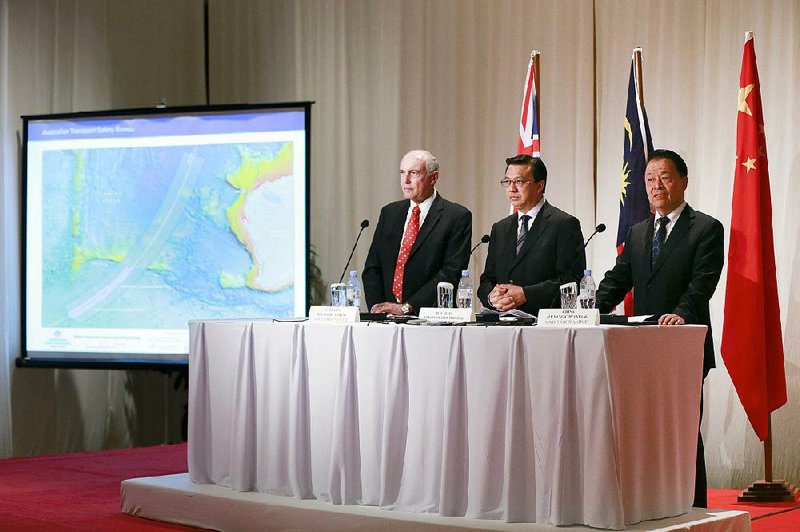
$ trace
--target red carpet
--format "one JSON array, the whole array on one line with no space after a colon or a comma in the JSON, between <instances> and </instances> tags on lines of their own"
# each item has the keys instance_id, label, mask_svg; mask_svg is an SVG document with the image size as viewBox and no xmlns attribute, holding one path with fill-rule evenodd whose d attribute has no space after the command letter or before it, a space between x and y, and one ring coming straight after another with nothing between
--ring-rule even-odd
<instances>
[{"instance_id":1,"label":"red carpet","mask_svg":"<svg viewBox=\"0 0 800 532\"><path fill-rule=\"evenodd\" d=\"M742 490L718 489L711 489L708 493L708 499L709 507L732 510L747 511L751 516L753 532L800 532L800 502L752 503L740 503L736 500Z\"/></svg>"},{"instance_id":2,"label":"red carpet","mask_svg":"<svg viewBox=\"0 0 800 532\"><path fill-rule=\"evenodd\" d=\"M198 530L190 527L179 526L132 517L120 512L120 482L128 478L163 475L187 471L186 444L26 458L13 458L0 461L0 530L33 532L44 531L127 531Z\"/></svg>"},{"instance_id":3,"label":"red carpet","mask_svg":"<svg viewBox=\"0 0 800 532\"><path fill-rule=\"evenodd\" d=\"M165 475L187 471L186 444L85 453L0 460L0 531L116 531L199 530L189 527L167 524L128 516L120 512L120 482L128 478ZM740 490L709 490L709 503L712 508L748 511L753 518L753 532L800 532L800 502L780 503L740 504L736 500Z\"/></svg>"}]
</instances>

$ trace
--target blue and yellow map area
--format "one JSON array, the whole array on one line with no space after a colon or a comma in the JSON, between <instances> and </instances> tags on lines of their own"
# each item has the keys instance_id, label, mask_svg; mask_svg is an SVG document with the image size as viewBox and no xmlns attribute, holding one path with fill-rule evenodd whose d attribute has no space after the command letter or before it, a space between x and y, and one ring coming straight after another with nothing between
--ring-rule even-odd
<instances>
[{"instance_id":1,"label":"blue and yellow map area","mask_svg":"<svg viewBox=\"0 0 800 532\"><path fill-rule=\"evenodd\" d=\"M247 317L290 317L294 315L294 200L293 143L289 141L252 144L225 144L48 151L43 156L43 295L42 327L162 329L183 329L189 320Z\"/></svg>"}]
</instances>

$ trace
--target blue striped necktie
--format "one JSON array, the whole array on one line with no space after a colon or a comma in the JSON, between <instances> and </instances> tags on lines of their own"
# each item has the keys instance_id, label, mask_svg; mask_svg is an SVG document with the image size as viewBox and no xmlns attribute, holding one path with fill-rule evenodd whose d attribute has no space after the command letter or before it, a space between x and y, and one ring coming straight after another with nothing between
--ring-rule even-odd
<instances>
[{"instance_id":1,"label":"blue striped necktie","mask_svg":"<svg viewBox=\"0 0 800 532\"><path fill-rule=\"evenodd\" d=\"M664 216L658 219L659 226L652 244L652 250L651 267L654 266L666 240L667 234L667 225L669 221L668 217Z\"/></svg>"},{"instance_id":2,"label":"blue striped necktie","mask_svg":"<svg viewBox=\"0 0 800 532\"><path fill-rule=\"evenodd\" d=\"M528 233L528 221L532 218L526 214L519 217L520 222L520 226L518 231L518 235L516 243L516 253L519 254Z\"/></svg>"}]
</instances>

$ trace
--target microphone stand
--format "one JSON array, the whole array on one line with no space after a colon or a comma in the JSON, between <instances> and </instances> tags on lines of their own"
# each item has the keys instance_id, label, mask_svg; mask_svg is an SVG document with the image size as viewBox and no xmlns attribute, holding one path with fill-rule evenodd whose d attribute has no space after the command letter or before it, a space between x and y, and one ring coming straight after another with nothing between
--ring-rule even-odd
<instances>
[{"instance_id":1,"label":"microphone stand","mask_svg":"<svg viewBox=\"0 0 800 532\"><path fill-rule=\"evenodd\" d=\"M601 232L605 231L606 227L605 224L600 223L602 224L597 225L594 232L590 236L586 241L584 244L584 250L588 245L589 241L597 234Z\"/></svg>"},{"instance_id":2,"label":"microphone stand","mask_svg":"<svg viewBox=\"0 0 800 532\"><path fill-rule=\"evenodd\" d=\"M342 282L350 262L353 256L361 235L365 228L369 226L369 220L364 220L361 224L361 228L358 234L348 259L340 277L339 283Z\"/></svg>"},{"instance_id":3,"label":"microphone stand","mask_svg":"<svg viewBox=\"0 0 800 532\"><path fill-rule=\"evenodd\" d=\"M602 223L597 225L594 232L590 236L583 244L583 248L584 252L589 242L596 234L603 232L606 228L605 224ZM580 257L579 255L574 258L567 271L571 271L576 265Z\"/></svg>"},{"instance_id":4,"label":"microphone stand","mask_svg":"<svg viewBox=\"0 0 800 532\"><path fill-rule=\"evenodd\" d=\"M489 235L483 235L480 241L472 248L470 252L470 257L476 249L483 243L487 243L491 240L490 239Z\"/></svg>"}]
</instances>

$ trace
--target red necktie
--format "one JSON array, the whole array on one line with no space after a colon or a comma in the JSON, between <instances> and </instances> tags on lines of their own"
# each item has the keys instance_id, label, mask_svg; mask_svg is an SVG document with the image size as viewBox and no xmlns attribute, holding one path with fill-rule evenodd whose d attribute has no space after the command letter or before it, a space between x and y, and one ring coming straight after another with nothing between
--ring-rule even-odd
<instances>
[{"instance_id":1,"label":"red necktie","mask_svg":"<svg viewBox=\"0 0 800 532\"><path fill-rule=\"evenodd\" d=\"M412 210L411 216L404 234L396 264L392 288L392 292L395 297L397 302L402 302L403 288L404 269L413 245L419 231L420 221L420 208L416 205Z\"/></svg>"}]
</instances>

